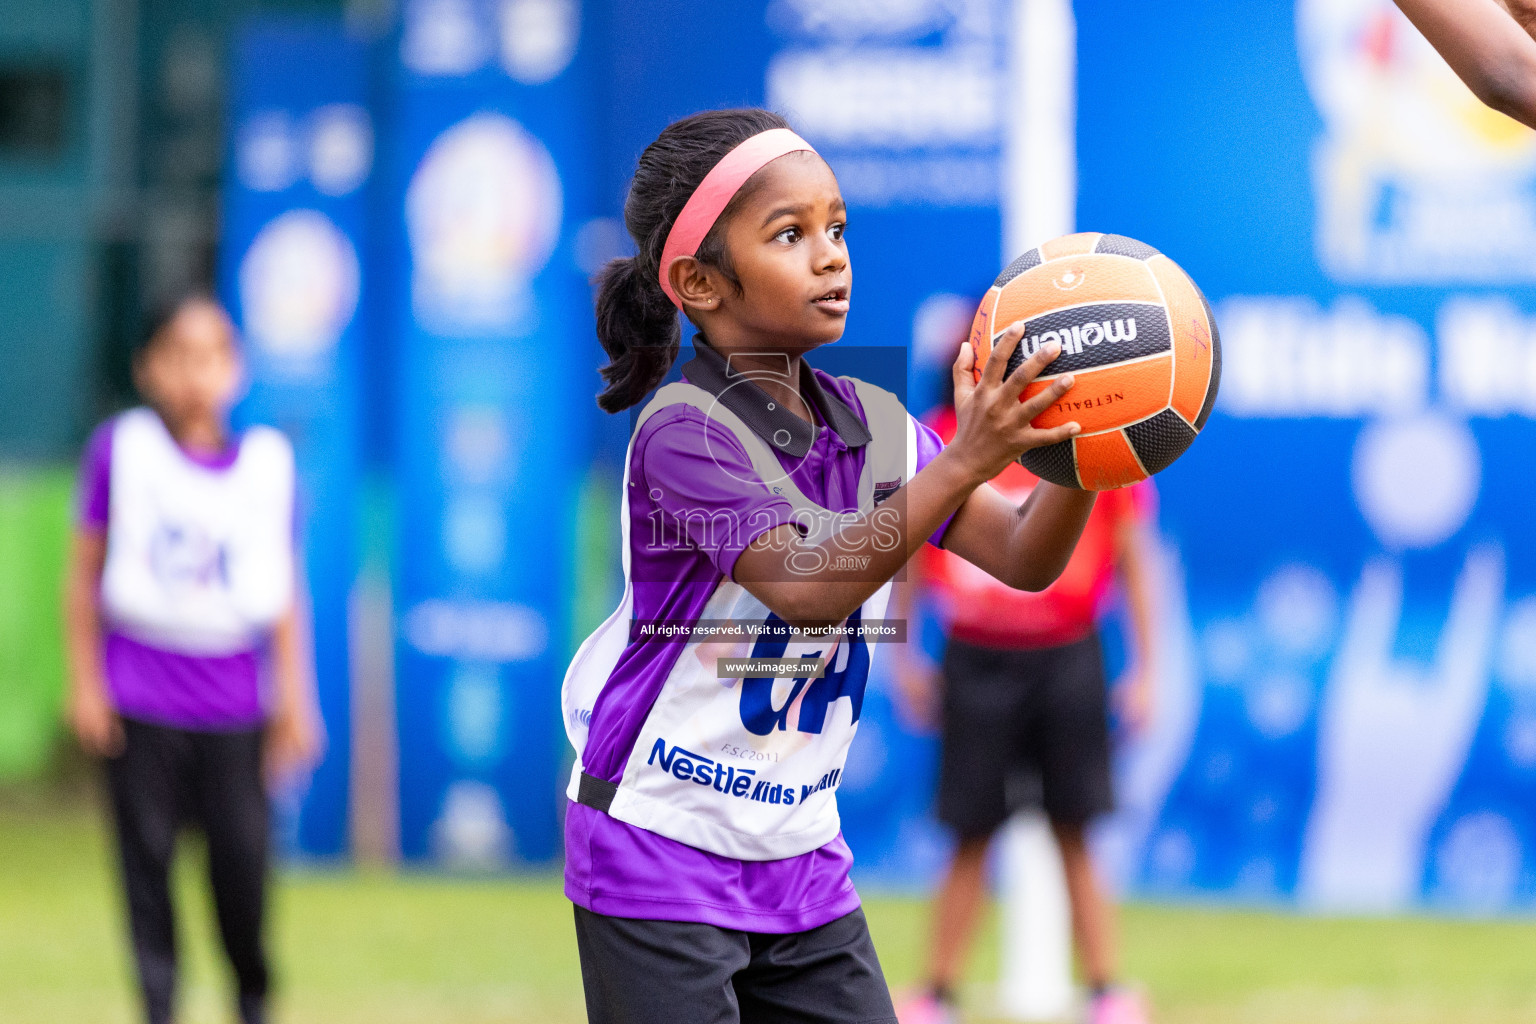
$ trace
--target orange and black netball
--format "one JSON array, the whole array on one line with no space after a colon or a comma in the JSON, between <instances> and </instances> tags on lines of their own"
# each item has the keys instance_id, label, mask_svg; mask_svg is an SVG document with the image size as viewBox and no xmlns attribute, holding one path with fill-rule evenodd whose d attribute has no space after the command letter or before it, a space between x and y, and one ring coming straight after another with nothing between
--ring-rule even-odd
<instances>
[{"instance_id":1,"label":"orange and black netball","mask_svg":"<svg viewBox=\"0 0 1536 1024\"><path fill-rule=\"evenodd\" d=\"M1116 234L1076 233L1051 240L1017 257L998 277L980 304L970 335L979 374L999 335L1013 322L1024 320L1025 334L1007 365L1010 373L1044 343L1059 342L1061 353L1023 393L1031 397L1060 375L1072 373L1074 388L1034 420L1043 429L1076 420L1083 432L1072 439L1026 452L1019 461L1033 473L1059 485L1092 490L1112 489L1140 481L1172 464L1204 428L1216 399L1221 367L1219 334L1209 304L1196 284L1176 263L1147 244Z\"/></svg>"}]
</instances>

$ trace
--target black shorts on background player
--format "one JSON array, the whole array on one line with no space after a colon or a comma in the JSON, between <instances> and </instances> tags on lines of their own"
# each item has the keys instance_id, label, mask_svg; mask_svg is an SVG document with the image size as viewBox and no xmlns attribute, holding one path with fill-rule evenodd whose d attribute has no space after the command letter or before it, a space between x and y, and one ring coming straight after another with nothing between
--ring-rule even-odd
<instances>
[{"instance_id":1,"label":"black shorts on background player","mask_svg":"<svg viewBox=\"0 0 1536 1024\"><path fill-rule=\"evenodd\" d=\"M997 650L950 639L943 662L942 743L938 805L938 818L965 839L989 837L1017 810L1039 805L1054 822L1083 823L1113 808L1106 680L1100 641L1095 632L1081 641L1057 647L1023 650Z\"/></svg>"}]
</instances>

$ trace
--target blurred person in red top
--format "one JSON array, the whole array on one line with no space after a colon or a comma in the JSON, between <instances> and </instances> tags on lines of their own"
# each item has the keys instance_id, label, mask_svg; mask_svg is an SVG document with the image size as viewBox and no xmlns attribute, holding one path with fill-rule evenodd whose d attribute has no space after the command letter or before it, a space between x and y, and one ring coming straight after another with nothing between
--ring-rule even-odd
<instances>
[{"instance_id":1,"label":"blurred person in red top","mask_svg":"<svg viewBox=\"0 0 1536 1024\"><path fill-rule=\"evenodd\" d=\"M1112 809L1108 686L1096 621L1117 578L1133 624L1128 672L1115 689L1121 719L1133 730L1145 729L1152 709L1152 618L1146 530L1155 512L1155 493L1150 483L1101 493L1065 572L1048 589L1034 593L1015 590L944 550L932 549L911 564L896 616L909 618L909 636L921 635L915 617L924 605L936 607L947 638L942 666L931 664L916 643L909 645L896 673L907 711L917 722L942 730L937 817L957 834L957 846L934 904L926 990L901 1008L901 1024L943 1024L955 1020L956 988L983 905L987 848L996 831L1017 809L1043 807L1060 847L1081 968L1091 993L1088 1024L1143 1024L1147 1014L1136 994L1118 986L1117 914L1091 863L1084 830L1092 819ZM991 483L1011 502L1022 503L1039 479L1016 463ZM947 443L955 431L955 411L945 407L929 421Z\"/></svg>"}]
</instances>

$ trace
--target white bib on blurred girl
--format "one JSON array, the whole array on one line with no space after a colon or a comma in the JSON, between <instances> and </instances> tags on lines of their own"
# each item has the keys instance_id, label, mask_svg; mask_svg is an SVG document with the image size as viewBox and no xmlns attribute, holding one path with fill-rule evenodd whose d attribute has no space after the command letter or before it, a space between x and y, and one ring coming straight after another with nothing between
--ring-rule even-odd
<instances>
[{"instance_id":1,"label":"white bib on blurred girl","mask_svg":"<svg viewBox=\"0 0 1536 1024\"><path fill-rule=\"evenodd\" d=\"M114 628L140 641L188 654L219 655L252 649L288 609L294 597L293 524L295 470L291 444L278 430L254 426L238 438L234 464L220 470L201 466L182 451L155 412L140 407L123 413L113 425L106 562L101 584L103 609Z\"/></svg>"}]
</instances>

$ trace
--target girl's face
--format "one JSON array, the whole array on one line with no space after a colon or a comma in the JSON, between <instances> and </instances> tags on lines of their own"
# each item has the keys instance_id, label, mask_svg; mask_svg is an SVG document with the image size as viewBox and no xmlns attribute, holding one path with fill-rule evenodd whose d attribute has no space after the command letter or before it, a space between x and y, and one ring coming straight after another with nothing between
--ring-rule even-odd
<instances>
[{"instance_id":1,"label":"girl's face","mask_svg":"<svg viewBox=\"0 0 1536 1024\"><path fill-rule=\"evenodd\" d=\"M783 156L763 168L753 190L727 223L725 244L740 287L739 293L714 267L705 272L719 301L707 320L724 319L732 329L726 332L735 339L803 350L837 340L843 334L851 296L851 267L844 237L846 209L838 184L828 164L814 153L800 152Z\"/></svg>"},{"instance_id":2,"label":"girl's face","mask_svg":"<svg viewBox=\"0 0 1536 1024\"><path fill-rule=\"evenodd\" d=\"M230 322L222 310L212 302L196 301L184 305L143 353L136 368L138 384L145 397L168 419L178 424L225 415L240 385L241 369Z\"/></svg>"}]
</instances>

